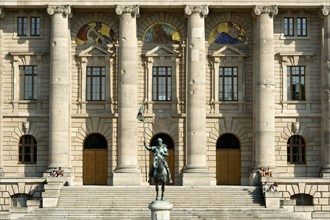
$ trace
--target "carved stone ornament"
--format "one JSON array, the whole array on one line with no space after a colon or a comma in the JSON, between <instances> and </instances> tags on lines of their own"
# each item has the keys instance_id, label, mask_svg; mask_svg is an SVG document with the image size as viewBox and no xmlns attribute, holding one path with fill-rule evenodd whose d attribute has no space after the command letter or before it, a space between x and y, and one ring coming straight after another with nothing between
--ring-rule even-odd
<instances>
[{"instance_id":1,"label":"carved stone ornament","mask_svg":"<svg viewBox=\"0 0 330 220\"><path fill-rule=\"evenodd\" d=\"M292 126L291 124L292 128L292 133L296 135L299 131L300 125L300 123L298 122L292 122Z\"/></svg>"},{"instance_id":2,"label":"carved stone ornament","mask_svg":"<svg viewBox=\"0 0 330 220\"><path fill-rule=\"evenodd\" d=\"M254 13L257 15L264 14L269 14L270 17L274 16L278 14L278 10L277 5L264 6L262 5L255 5L254 9Z\"/></svg>"},{"instance_id":3,"label":"carved stone ornament","mask_svg":"<svg viewBox=\"0 0 330 220\"><path fill-rule=\"evenodd\" d=\"M324 4L321 8L322 15L324 16L328 16L330 11L330 6L325 6Z\"/></svg>"},{"instance_id":4,"label":"carved stone ornament","mask_svg":"<svg viewBox=\"0 0 330 220\"><path fill-rule=\"evenodd\" d=\"M49 15L54 15L56 13L62 13L65 17L71 14L71 9L70 5L48 5L47 11Z\"/></svg>"},{"instance_id":5,"label":"carved stone ornament","mask_svg":"<svg viewBox=\"0 0 330 220\"><path fill-rule=\"evenodd\" d=\"M22 129L25 135L26 134L29 132L30 123L28 122L23 122L22 125Z\"/></svg>"},{"instance_id":6,"label":"carved stone ornament","mask_svg":"<svg viewBox=\"0 0 330 220\"><path fill-rule=\"evenodd\" d=\"M193 13L198 13L202 16L206 16L209 12L208 5L187 5L185 8L185 12L187 15L191 15Z\"/></svg>"},{"instance_id":7,"label":"carved stone ornament","mask_svg":"<svg viewBox=\"0 0 330 220\"><path fill-rule=\"evenodd\" d=\"M137 5L132 5L128 6L118 5L116 8L116 12L118 15L122 15L124 13L130 13L133 17L139 14L139 6Z\"/></svg>"}]
</instances>

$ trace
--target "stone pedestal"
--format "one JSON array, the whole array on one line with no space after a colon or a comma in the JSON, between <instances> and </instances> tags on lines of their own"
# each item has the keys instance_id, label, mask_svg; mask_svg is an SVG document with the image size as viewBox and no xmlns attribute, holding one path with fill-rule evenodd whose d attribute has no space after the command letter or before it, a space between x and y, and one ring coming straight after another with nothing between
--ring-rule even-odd
<instances>
[{"instance_id":1,"label":"stone pedestal","mask_svg":"<svg viewBox=\"0 0 330 220\"><path fill-rule=\"evenodd\" d=\"M170 210L172 209L173 205L168 201L154 201L150 203L148 207L151 211L151 220L170 220Z\"/></svg>"}]
</instances>

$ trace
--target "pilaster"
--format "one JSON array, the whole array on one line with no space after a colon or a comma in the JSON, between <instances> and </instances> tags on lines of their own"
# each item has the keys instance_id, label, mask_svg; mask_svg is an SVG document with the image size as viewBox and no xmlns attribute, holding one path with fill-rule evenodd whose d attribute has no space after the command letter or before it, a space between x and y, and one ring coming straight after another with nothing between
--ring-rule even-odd
<instances>
[{"instance_id":1,"label":"pilaster","mask_svg":"<svg viewBox=\"0 0 330 220\"><path fill-rule=\"evenodd\" d=\"M70 74L69 41L70 43L69 34L68 17L71 13L71 9L69 5L49 5L47 9L48 14L51 16L51 31L50 76L50 90L49 121L49 166L47 172L52 168L61 166L65 171L65 176L71 176L70 153L70 102L71 104L70 95L71 94L70 87Z\"/></svg>"},{"instance_id":2,"label":"pilaster","mask_svg":"<svg viewBox=\"0 0 330 220\"><path fill-rule=\"evenodd\" d=\"M253 86L254 90L254 109L254 143L255 165L255 169L262 167L271 167L273 170L275 166L275 90L274 67L274 61L273 18L278 12L277 6L273 5L268 6L256 5L254 9L254 13L256 16L255 30L254 59L255 59L254 66Z\"/></svg>"},{"instance_id":3,"label":"pilaster","mask_svg":"<svg viewBox=\"0 0 330 220\"><path fill-rule=\"evenodd\" d=\"M187 136L186 142L187 148L187 163L182 178L182 185L209 185L212 183L206 162L206 111L205 107L206 99L205 93L206 89L205 62L205 17L208 13L208 5L187 5L185 9L185 13L188 17L187 67L187 118L186 116Z\"/></svg>"},{"instance_id":4,"label":"pilaster","mask_svg":"<svg viewBox=\"0 0 330 220\"><path fill-rule=\"evenodd\" d=\"M118 165L114 171L113 180L113 185L141 185L141 173L138 164L138 153L137 131L136 133L138 120L137 122L136 116L138 109L137 96L138 92L137 63L137 32L136 17L139 13L139 5L134 5L124 6L120 5L116 7L116 12L120 17L119 44L118 88Z\"/></svg>"},{"instance_id":5,"label":"pilaster","mask_svg":"<svg viewBox=\"0 0 330 220\"><path fill-rule=\"evenodd\" d=\"M330 6L323 6L321 9L321 14L323 17L323 34L321 42L323 42L322 48L323 48L322 54L321 79L322 84L321 87L321 96L322 132L321 161L321 176L324 177L330 178L330 120L329 122L330 116L330 15L329 17L330 10Z\"/></svg>"},{"instance_id":6,"label":"pilaster","mask_svg":"<svg viewBox=\"0 0 330 220\"><path fill-rule=\"evenodd\" d=\"M4 97L3 90L3 86L0 86L0 177L2 177L5 175L5 171L3 165L3 158L2 160L3 152L2 153L3 146L3 141L2 143L3 137L2 139L3 135L3 105ZM4 18L4 8L0 8L0 85L3 85L3 62L4 58L3 49L3 19L1 18Z\"/></svg>"}]
</instances>

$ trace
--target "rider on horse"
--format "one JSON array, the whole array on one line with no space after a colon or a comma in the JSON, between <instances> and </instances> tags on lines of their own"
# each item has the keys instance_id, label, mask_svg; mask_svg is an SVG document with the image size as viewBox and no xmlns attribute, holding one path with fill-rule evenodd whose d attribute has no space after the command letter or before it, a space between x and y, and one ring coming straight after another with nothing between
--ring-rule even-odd
<instances>
[{"instance_id":1,"label":"rider on horse","mask_svg":"<svg viewBox=\"0 0 330 220\"><path fill-rule=\"evenodd\" d=\"M145 148L150 151L154 154L153 161L153 166L150 167L149 174L149 178L148 182L151 183L151 179L157 163L159 158L163 159L163 161L168 177L170 185L172 182L170 171L167 163L165 159L166 156L168 156L168 152L167 147L166 145L162 143L164 141L160 138L158 138L157 141L157 145L155 146L150 146L152 147L147 146L146 142L144 142Z\"/></svg>"}]
</instances>

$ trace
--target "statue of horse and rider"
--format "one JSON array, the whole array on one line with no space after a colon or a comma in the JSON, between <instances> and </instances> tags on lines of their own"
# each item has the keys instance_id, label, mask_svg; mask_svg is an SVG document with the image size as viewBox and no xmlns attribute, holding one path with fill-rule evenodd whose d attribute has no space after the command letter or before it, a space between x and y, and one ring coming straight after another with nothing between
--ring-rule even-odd
<instances>
[{"instance_id":1,"label":"statue of horse and rider","mask_svg":"<svg viewBox=\"0 0 330 220\"><path fill-rule=\"evenodd\" d=\"M159 186L157 185L161 184L162 189L161 200L164 200L165 183L169 180L169 183L173 183L172 182L170 171L168 165L166 161L166 157L168 156L168 152L167 147L163 142L162 138L158 138L157 141L157 145L155 146L151 146L149 147L144 141L144 145L147 150L152 152L153 154L153 162L151 168L150 166L149 175L149 181L147 182L151 183L151 179L153 179L155 183L156 191L156 200L159 200Z\"/></svg>"}]
</instances>

